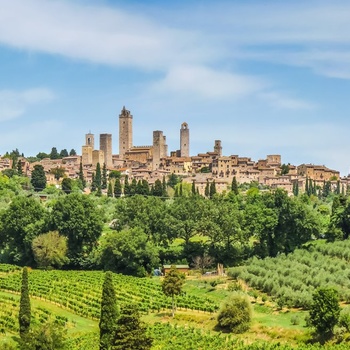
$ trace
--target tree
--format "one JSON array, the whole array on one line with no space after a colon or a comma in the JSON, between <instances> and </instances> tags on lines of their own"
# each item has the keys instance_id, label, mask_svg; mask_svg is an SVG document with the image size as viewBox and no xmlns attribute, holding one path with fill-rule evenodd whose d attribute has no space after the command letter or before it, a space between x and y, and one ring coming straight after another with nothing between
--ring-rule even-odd
<instances>
[{"instance_id":1,"label":"tree","mask_svg":"<svg viewBox=\"0 0 350 350\"><path fill-rule=\"evenodd\" d=\"M195 180L192 181L192 185L191 189L192 195L196 195L196 191Z\"/></svg>"},{"instance_id":2,"label":"tree","mask_svg":"<svg viewBox=\"0 0 350 350\"><path fill-rule=\"evenodd\" d=\"M65 173L65 168L61 167L57 167L55 168L51 168L50 170L50 174L51 172L54 176L56 180L58 180L62 177L64 177Z\"/></svg>"},{"instance_id":3,"label":"tree","mask_svg":"<svg viewBox=\"0 0 350 350\"><path fill-rule=\"evenodd\" d=\"M82 162L80 162L79 173L78 172L79 180L81 181L82 187L82 189L83 191L86 186L86 181L84 175Z\"/></svg>"},{"instance_id":4,"label":"tree","mask_svg":"<svg viewBox=\"0 0 350 350\"><path fill-rule=\"evenodd\" d=\"M45 189L47 181L46 178L45 172L43 166L39 164L35 165L33 170L31 174L31 183L34 188L35 191L41 191Z\"/></svg>"},{"instance_id":5,"label":"tree","mask_svg":"<svg viewBox=\"0 0 350 350\"><path fill-rule=\"evenodd\" d=\"M237 180L235 175L232 180L231 189L232 192L236 195L240 194L239 193Z\"/></svg>"},{"instance_id":6,"label":"tree","mask_svg":"<svg viewBox=\"0 0 350 350\"><path fill-rule=\"evenodd\" d=\"M138 310L136 306L132 304L126 304L121 307L121 311L120 316L117 321L117 327L114 338L112 350L147 350L151 349L153 341L151 337L147 335L146 331L147 329L145 323L140 320L140 315Z\"/></svg>"},{"instance_id":7,"label":"tree","mask_svg":"<svg viewBox=\"0 0 350 350\"><path fill-rule=\"evenodd\" d=\"M218 327L230 332L237 333L242 333L249 329L250 324L252 315L251 305L246 295L238 293L234 293L228 300L224 305L220 311L218 317Z\"/></svg>"},{"instance_id":8,"label":"tree","mask_svg":"<svg viewBox=\"0 0 350 350\"><path fill-rule=\"evenodd\" d=\"M69 154L68 153L67 149L62 149L60 152L60 158L68 157Z\"/></svg>"},{"instance_id":9,"label":"tree","mask_svg":"<svg viewBox=\"0 0 350 350\"><path fill-rule=\"evenodd\" d=\"M69 153L69 156L76 156L77 154L75 150L76 149L71 149Z\"/></svg>"},{"instance_id":10,"label":"tree","mask_svg":"<svg viewBox=\"0 0 350 350\"><path fill-rule=\"evenodd\" d=\"M63 266L67 261L66 252L67 254L67 238L63 236L59 235L58 231L50 231L50 232L42 234L33 239L32 244L32 248L35 260L38 266L43 268L52 267L59 268Z\"/></svg>"},{"instance_id":11,"label":"tree","mask_svg":"<svg viewBox=\"0 0 350 350\"><path fill-rule=\"evenodd\" d=\"M97 188L96 180L95 177L95 173L92 173L91 189L91 192L95 192Z\"/></svg>"},{"instance_id":12,"label":"tree","mask_svg":"<svg viewBox=\"0 0 350 350\"><path fill-rule=\"evenodd\" d=\"M128 175L126 175L124 181L124 196L128 197L129 195L130 197L131 193L129 181Z\"/></svg>"},{"instance_id":13,"label":"tree","mask_svg":"<svg viewBox=\"0 0 350 350\"><path fill-rule=\"evenodd\" d=\"M108 188L107 187L107 172L106 163L103 164L102 173L101 188L104 189Z\"/></svg>"},{"instance_id":14,"label":"tree","mask_svg":"<svg viewBox=\"0 0 350 350\"><path fill-rule=\"evenodd\" d=\"M183 274L178 271L175 266L171 266L171 267L170 271L166 274L162 283L162 290L165 295L171 297L172 299L172 315L174 318L175 312L175 296L181 294L185 278Z\"/></svg>"},{"instance_id":15,"label":"tree","mask_svg":"<svg viewBox=\"0 0 350 350\"><path fill-rule=\"evenodd\" d=\"M173 173L169 175L168 183L167 183L169 187L173 188L174 189L175 187L179 182L180 181L179 178L176 174Z\"/></svg>"},{"instance_id":16,"label":"tree","mask_svg":"<svg viewBox=\"0 0 350 350\"><path fill-rule=\"evenodd\" d=\"M31 308L29 295L28 276L28 272L27 267L24 267L22 273L21 291L20 302L19 317L18 315L19 325L19 329L20 337L23 339L28 334L30 326L31 318Z\"/></svg>"},{"instance_id":17,"label":"tree","mask_svg":"<svg viewBox=\"0 0 350 350\"><path fill-rule=\"evenodd\" d=\"M205 197L208 198L209 198L210 194L210 186L208 178L207 180L205 190Z\"/></svg>"},{"instance_id":18,"label":"tree","mask_svg":"<svg viewBox=\"0 0 350 350\"><path fill-rule=\"evenodd\" d=\"M117 318L118 318L118 312L116 296L113 284L113 275L111 271L106 272L102 289L101 307L101 311L99 324L100 336L100 350L107 350L111 349L112 342L115 335Z\"/></svg>"},{"instance_id":19,"label":"tree","mask_svg":"<svg viewBox=\"0 0 350 350\"><path fill-rule=\"evenodd\" d=\"M209 196L211 198L213 198L216 193L216 187L215 180L213 180L210 185L210 189Z\"/></svg>"},{"instance_id":20,"label":"tree","mask_svg":"<svg viewBox=\"0 0 350 350\"><path fill-rule=\"evenodd\" d=\"M116 178L114 185L114 195L116 198L120 198L122 194L122 188L121 183L119 178Z\"/></svg>"},{"instance_id":21,"label":"tree","mask_svg":"<svg viewBox=\"0 0 350 350\"><path fill-rule=\"evenodd\" d=\"M101 212L97 207L94 201L89 197L85 195L77 193L71 193L69 195L59 198L55 204L53 205L51 215L53 228L59 231L59 233L67 237L68 239L68 258L73 259L72 263L80 265L76 259L81 259L92 250L101 234L103 225L103 216Z\"/></svg>"},{"instance_id":22,"label":"tree","mask_svg":"<svg viewBox=\"0 0 350 350\"><path fill-rule=\"evenodd\" d=\"M111 170L109 173L109 178L112 179L112 178L117 179L117 178L120 179L121 177L121 172L116 170Z\"/></svg>"},{"instance_id":23,"label":"tree","mask_svg":"<svg viewBox=\"0 0 350 350\"><path fill-rule=\"evenodd\" d=\"M4 248L8 256L8 263L23 264L31 264L33 260L31 245L32 239L41 233L47 232L48 220L48 215L39 201L32 197L15 197L12 201L7 209L2 214L0 218L0 247Z\"/></svg>"},{"instance_id":24,"label":"tree","mask_svg":"<svg viewBox=\"0 0 350 350\"><path fill-rule=\"evenodd\" d=\"M50 155L50 159L54 160L55 159L59 159L60 157L59 153L58 152L56 147L52 147L52 149Z\"/></svg>"},{"instance_id":25,"label":"tree","mask_svg":"<svg viewBox=\"0 0 350 350\"><path fill-rule=\"evenodd\" d=\"M20 160L18 160L17 167L17 174L20 176L24 175L23 174L22 161Z\"/></svg>"},{"instance_id":26,"label":"tree","mask_svg":"<svg viewBox=\"0 0 350 350\"><path fill-rule=\"evenodd\" d=\"M167 196L167 186L165 178L165 176L163 176L162 183L162 196L165 197Z\"/></svg>"},{"instance_id":27,"label":"tree","mask_svg":"<svg viewBox=\"0 0 350 350\"><path fill-rule=\"evenodd\" d=\"M63 191L67 194L71 193L72 191L72 179L66 177L62 180L61 185L62 191Z\"/></svg>"},{"instance_id":28,"label":"tree","mask_svg":"<svg viewBox=\"0 0 350 350\"><path fill-rule=\"evenodd\" d=\"M154 188L152 195L159 197L163 197L163 189L162 182L158 179L155 181Z\"/></svg>"},{"instance_id":29,"label":"tree","mask_svg":"<svg viewBox=\"0 0 350 350\"><path fill-rule=\"evenodd\" d=\"M113 197L113 189L111 181L108 182L107 196L109 197Z\"/></svg>"},{"instance_id":30,"label":"tree","mask_svg":"<svg viewBox=\"0 0 350 350\"><path fill-rule=\"evenodd\" d=\"M96 167L95 178L96 187L98 192L101 190L102 183L102 179L100 163L97 163Z\"/></svg>"},{"instance_id":31,"label":"tree","mask_svg":"<svg viewBox=\"0 0 350 350\"><path fill-rule=\"evenodd\" d=\"M40 152L36 155L36 159L37 157L40 161L41 160L45 158L50 158L50 154L48 154L44 152Z\"/></svg>"},{"instance_id":32,"label":"tree","mask_svg":"<svg viewBox=\"0 0 350 350\"><path fill-rule=\"evenodd\" d=\"M44 324L31 329L25 337L19 341L20 348L24 350L63 350L67 349L65 341L67 331L61 326L55 322L49 321Z\"/></svg>"},{"instance_id":33,"label":"tree","mask_svg":"<svg viewBox=\"0 0 350 350\"><path fill-rule=\"evenodd\" d=\"M148 236L138 226L137 228L125 229L119 232L112 232L103 236L100 242L101 257L99 258L104 269L135 276L143 277L152 271L153 268L159 264L158 251L151 241L149 243Z\"/></svg>"},{"instance_id":34,"label":"tree","mask_svg":"<svg viewBox=\"0 0 350 350\"><path fill-rule=\"evenodd\" d=\"M313 301L310 307L310 324L315 330L318 335L328 338L333 335L333 330L339 319L340 313L339 298L336 290L332 288L319 287L313 295Z\"/></svg>"}]
</instances>

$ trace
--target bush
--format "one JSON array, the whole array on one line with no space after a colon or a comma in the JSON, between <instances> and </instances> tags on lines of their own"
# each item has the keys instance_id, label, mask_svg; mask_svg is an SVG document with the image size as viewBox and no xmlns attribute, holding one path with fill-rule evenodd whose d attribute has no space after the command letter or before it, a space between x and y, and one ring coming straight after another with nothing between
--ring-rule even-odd
<instances>
[{"instance_id":1,"label":"bush","mask_svg":"<svg viewBox=\"0 0 350 350\"><path fill-rule=\"evenodd\" d=\"M252 314L251 305L246 295L239 293L235 293L231 295L223 306L218 316L218 327L224 330L235 333L242 333L249 329Z\"/></svg>"},{"instance_id":2,"label":"bush","mask_svg":"<svg viewBox=\"0 0 350 350\"><path fill-rule=\"evenodd\" d=\"M341 310L339 318L339 326L345 328L347 332L350 332L350 307L348 306Z\"/></svg>"}]
</instances>

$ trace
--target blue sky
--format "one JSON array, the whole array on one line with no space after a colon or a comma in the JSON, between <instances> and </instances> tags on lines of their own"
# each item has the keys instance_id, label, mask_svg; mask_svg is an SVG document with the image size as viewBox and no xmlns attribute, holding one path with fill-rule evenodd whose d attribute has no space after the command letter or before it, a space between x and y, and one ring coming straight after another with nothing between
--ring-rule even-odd
<instances>
[{"instance_id":1,"label":"blue sky","mask_svg":"<svg viewBox=\"0 0 350 350\"><path fill-rule=\"evenodd\" d=\"M152 130L163 130L170 150L179 149L179 131L181 123L186 121L190 129L190 151L191 155L212 150L215 139L221 139L224 155L236 154L258 160L269 154L281 154L283 162L298 165L305 162L325 165L347 175L350 168L348 133L350 129L349 106L350 78L350 1L197 1L27 0L0 0L0 155L17 148L27 156L36 154L40 151L49 152L54 145L58 150L75 148L80 155L85 133L92 131L98 141L98 133L113 133L113 152L118 154L118 116L123 105L134 115L134 145L152 144Z\"/></svg>"}]
</instances>

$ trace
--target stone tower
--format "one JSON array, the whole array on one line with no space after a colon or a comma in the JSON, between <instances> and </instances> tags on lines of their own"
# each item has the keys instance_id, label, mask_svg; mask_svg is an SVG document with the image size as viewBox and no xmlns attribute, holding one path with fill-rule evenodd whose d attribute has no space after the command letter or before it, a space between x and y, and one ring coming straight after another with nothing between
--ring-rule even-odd
<instances>
[{"instance_id":1,"label":"stone tower","mask_svg":"<svg viewBox=\"0 0 350 350\"><path fill-rule=\"evenodd\" d=\"M104 156L104 163L105 163L107 167L112 167L113 164L112 159L112 134L100 134L100 150L103 152ZM101 166L103 165L102 163Z\"/></svg>"},{"instance_id":2,"label":"stone tower","mask_svg":"<svg viewBox=\"0 0 350 350\"><path fill-rule=\"evenodd\" d=\"M94 149L94 135L90 133L89 133L85 135L85 144L86 145L82 146L82 163L83 165L88 164L92 164L92 156Z\"/></svg>"},{"instance_id":3,"label":"stone tower","mask_svg":"<svg viewBox=\"0 0 350 350\"><path fill-rule=\"evenodd\" d=\"M222 155L222 151L221 140L215 140L214 148L214 152L218 154L219 157L223 156Z\"/></svg>"},{"instance_id":4,"label":"stone tower","mask_svg":"<svg viewBox=\"0 0 350 350\"><path fill-rule=\"evenodd\" d=\"M85 135L85 145L88 146L92 147L92 150L94 150L94 134L89 133Z\"/></svg>"},{"instance_id":5,"label":"stone tower","mask_svg":"<svg viewBox=\"0 0 350 350\"><path fill-rule=\"evenodd\" d=\"M180 156L183 157L189 157L189 130L188 125L185 121L184 123L182 123L180 131Z\"/></svg>"},{"instance_id":6,"label":"stone tower","mask_svg":"<svg viewBox=\"0 0 350 350\"><path fill-rule=\"evenodd\" d=\"M167 153L168 147L166 144L166 136L163 135L163 132L158 130L159 131L153 131L153 154L152 169L155 170L159 168L160 162L161 159L167 156Z\"/></svg>"},{"instance_id":7,"label":"stone tower","mask_svg":"<svg viewBox=\"0 0 350 350\"><path fill-rule=\"evenodd\" d=\"M131 149L133 145L132 136L132 121L133 117L130 113L130 111L126 110L124 106L119 117L119 158L123 159L126 151L130 150Z\"/></svg>"}]
</instances>

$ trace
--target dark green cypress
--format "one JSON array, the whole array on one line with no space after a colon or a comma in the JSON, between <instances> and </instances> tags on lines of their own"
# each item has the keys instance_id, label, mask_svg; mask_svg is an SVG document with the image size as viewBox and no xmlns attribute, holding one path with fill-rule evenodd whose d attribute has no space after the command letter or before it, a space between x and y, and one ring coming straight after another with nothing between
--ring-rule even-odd
<instances>
[{"instance_id":1,"label":"dark green cypress","mask_svg":"<svg viewBox=\"0 0 350 350\"><path fill-rule=\"evenodd\" d=\"M235 175L232 180L231 189L232 192L236 195L240 194L239 193L238 189L238 185L237 180Z\"/></svg>"},{"instance_id":2,"label":"dark green cypress","mask_svg":"<svg viewBox=\"0 0 350 350\"><path fill-rule=\"evenodd\" d=\"M92 177L91 188L91 192L95 192L97 188L95 177L95 175L96 174L92 173Z\"/></svg>"},{"instance_id":3,"label":"dark green cypress","mask_svg":"<svg viewBox=\"0 0 350 350\"><path fill-rule=\"evenodd\" d=\"M121 313L119 318L117 322L117 328L115 334L113 345L113 350L147 350L151 349L153 340L146 332L147 328L145 323L140 320L140 315L138 310L136 306L131 304L125 304L121 309Z\"/></svg>"},{"instance_id":4,"label":"dark green cypress","mask_svg":"<svg viewBox=\"0 0 350 350\"><path fill-rule=\"evenodd\" d=\"M107 189L107 170L105 162L103 165L102 173L101 188L103 189Z\"/></svg>"},{"instance_id":5,"label":"dark green cypress","mask_svg":"<svg viewBox=\"0 0 350 350\"><path fill-rule=\"evenodd\" d=\"M80 162L79 175L78 173L79 179L81 182L83 188L82 188L83 190L86 186L86 181L84 177L83 167L82 162Z\"/></svg>"},{"instance_id":6,"label":"dark green cypress","mask_svg":"<svg viewBox=\"0 0 350 350\"><path fill-rule=\"evenodd\" d=\"M96 168L95 179L97 191L99 189L101 189L102 179L101 174L101 170L100 163L97 163Z\"/></svg>"},{"instance_id":7,"label":"dark green cypress","mask_svg":"<svg viewBox=\"0 0 350 350\"><path fill-rule=\"evenodd\" d=\"M28 272L27 267L24 267L23 270L22 274L21 293L20 299L19 320L19 331L21 338L25 337L25 336L28 332L30 327L31 317L31 308L29 295L28 276Z\"/></svg>"},{"instance_id":8,"label":"dark green cypress","mask_svg":"<svg viewBox=\"0 0 350 350\"><path fill-rule=\"evenodd\" d=\"M163 197L167 197L167 186L165 176L163 176L162 183L162 195Z\"/></svg>"},{"instance_id":9,"label":"dark green cypress","mask_svg":"<svg viewBox=\"0 0 350 350\"><path fill-rule=\"evenodd\" d=\"M109 181L108 185L107 194L108 197L113 197L113 192L112 183Z\"/></svg>"},{"instance_id":10,"label":"dark green cypress","mask_svg":"<svg viewBox=\"0 0 350 350\"><path fill-rule=\"evenodd\" d=\"M196 194L196 189L195 182L193 179L192 184L192 195L195 196Z\"/></svg>"},{"instance_id":11,"label":"dark green cypress","mask_svg":"<svg viewBox=\"0 0 350 350\"><path fill-rule=\"evenodd\" d=\"M22 164L21 160L18 160L17 167L17 172L19 176L22 176L23 174Z\"/></svg>"},{"instance_id":12,"label":"dark green cypress","mask_svg":"<svg viewBox=\"0 0 350 350\"><path fill-rule=\"evenodd\" d=\"M205 189L205 197L209 198L210 192L210 186L208 178L207 181Z\"/></svg>"},{"instance_id":13,"label":"dark green cypress","mask_svg":"<svg viewBox=\"0 0 350 350\"><path fill-rule=\"evenodd\" d=\"M114 188L114 195L116 198L120 198L122 194L122 188L121 184L120 179L116 178L118 179L115 179Z\"/></svg>"},{"instance_id":14,"label":"dark green cypress","mask_svg":"<svg viewBox=\"0 0 350 350\"><path fill-rule=\"evenodd\" d=\"M116 328L116 324L118 316L118 312L117 303L115 292L113 284L113 276L112 272L108 271L105 275L102 291L101 308L100 320L99 324L100 336L100 350L107 350L112 349L113 337L114 339Z\"/></svg>"},{"instance_id":15,"label":"dark green cypress","mask_svg":"<svg viewBox=\"0 0 350 350\"><path fill-rule=\"evenodd\" d=\"M214 179L210 185L210 192L209 194L210 198L213 198L216 193L216 186L215 181Z\"/></svg>"},{"instance_id":16,"label":"dark green cypress","mask_svg":"<svg viewBox=\"0 0 350 350\"><path fill-rule=\"evenodd\" d=\"M130 186L128 178L128 175L125 176L124 187L124 194L126 197L130 196Z\"/></svg>"}]
</instances>

